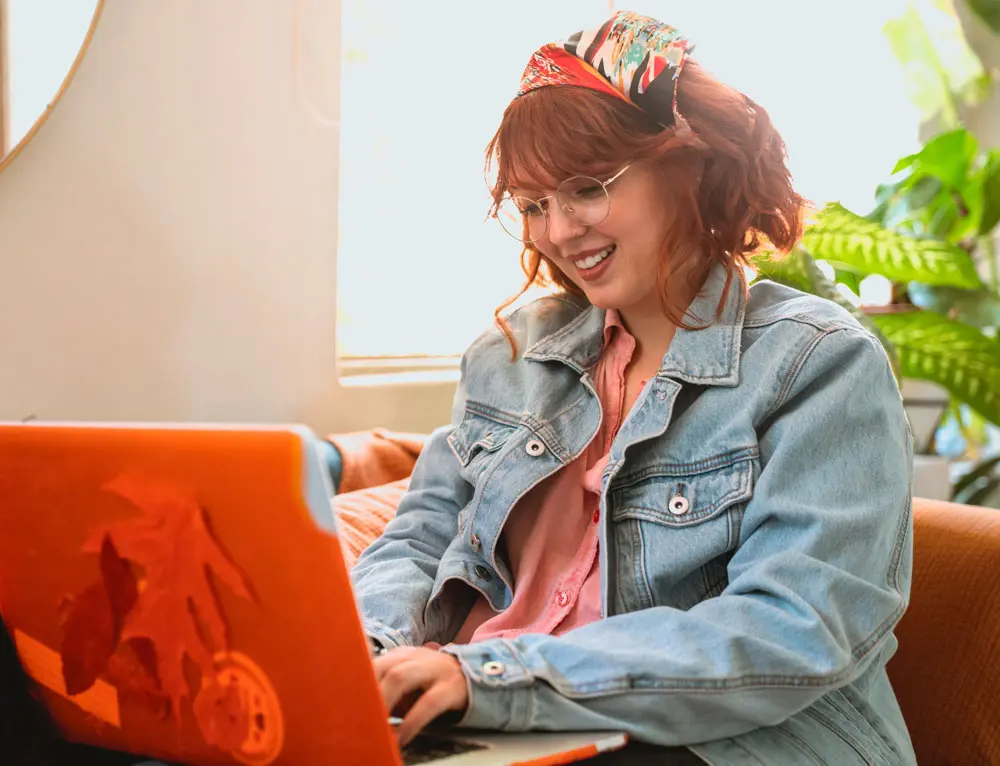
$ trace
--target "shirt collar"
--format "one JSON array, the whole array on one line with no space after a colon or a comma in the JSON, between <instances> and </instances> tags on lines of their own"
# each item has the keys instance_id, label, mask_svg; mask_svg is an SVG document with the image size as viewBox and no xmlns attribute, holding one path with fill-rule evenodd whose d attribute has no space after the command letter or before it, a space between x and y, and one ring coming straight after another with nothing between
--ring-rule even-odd
<instances>
[{"instance_id":1,"label":"shirt collar","mask_svg":"<svg viewBox=\"0 0 1000 766\"><path fill-rule=\"evenodd\" d=\"M736 386L738 382L742 332L746 310L746 294L744 281L734 276L726 289L727 270L722 264L713 264L704 284L685 315L685 322L698 327L709 325L703 330L687 330L679 327L656 375L707 385ZM574 320L538 341L525 352L524 359L540 361L559 360L582 372L593 367L600 357L614 327L624 328L616 311L606 311L589 305ZM715 320L716 310L724 295L725 301L720 317Z\"/></svg>"},{"instance_id":2,"label":"shirt collar","mask_svg":"<svg viewBox=\"0 0 1000 766\"><path fill-rule=\"evenodd\" d=\"M604 345L606 346L610 344L615 331L624 332L628 332L624 325L617 310L612 309L605 312L605 318L603 334Z\"/></svg>"}]
</instances>

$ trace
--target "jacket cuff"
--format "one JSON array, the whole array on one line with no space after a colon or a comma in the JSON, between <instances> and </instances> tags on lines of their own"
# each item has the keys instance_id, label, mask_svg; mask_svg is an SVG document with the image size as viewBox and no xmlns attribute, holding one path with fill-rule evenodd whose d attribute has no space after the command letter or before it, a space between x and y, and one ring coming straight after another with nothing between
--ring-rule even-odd
<instances>
[{"instance_id":1,"label":"jacket cuff","mask_svg":"<svg viewBox=\"0 0 1000 766\"><path fill-rule=\"evenodd\" d=\"M465 714L458 726L466 728L491 729L506 731L523 731L528 730L532 715L534 677L520 659L515 646L512 642L500 639L493 639L488 641L467 645L448 645L440 650L454 656L459 660L467 680L469 695L469 703Z\"/></svg>"},{"instance_id":2,"label":"jacket cuff","mask_svg":"<svg viewBox=\"0 0 1000 766\"><path fill-rule=\"evenodd\" d=\"M369 620L365 619L363 623L363 631L368 639L375 641L387 650L412 645L403 634L375 620Z\"/></svg>"}]
</instances>

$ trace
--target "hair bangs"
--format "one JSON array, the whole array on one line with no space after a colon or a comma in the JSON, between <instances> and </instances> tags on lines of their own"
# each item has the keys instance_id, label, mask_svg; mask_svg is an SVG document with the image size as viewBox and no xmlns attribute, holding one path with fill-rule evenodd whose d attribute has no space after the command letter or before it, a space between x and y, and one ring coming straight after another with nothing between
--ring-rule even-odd
<instances>
[{"instance_id":1,"label":"hair bangs","mask_svg":"<svg viewBox=\"0 0 1000 766\"><path fill-rule=\"evenodd\" d=\"M622 135L653 134L660 129L640 110L612 97L577 86L548 86L529 93L511 102L504 114L502 124L487 148L487 170L495 169L492 193L495 206L511 188L550 189L566 178L578 175L596 176L615 171L636 158L642 147L637 142L623 141Z\"/></svg>"}]
</instances>

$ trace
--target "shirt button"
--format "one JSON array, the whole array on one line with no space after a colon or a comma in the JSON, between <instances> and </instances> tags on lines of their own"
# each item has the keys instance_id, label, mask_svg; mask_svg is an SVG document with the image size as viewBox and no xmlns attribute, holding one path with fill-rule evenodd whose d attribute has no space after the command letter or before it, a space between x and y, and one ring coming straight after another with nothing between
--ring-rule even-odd
<instances>
[{"instance_id":1,"label":"shirt button","mask_svg":"<svg viewBox=\"0 0 1000 766\"><path fill-rule=\"evenodd\" d=\"M667 391L660 389L655 392L655 396L658 400L662 401L666 400L667 396Z\"/></svg>"},{"instance_id":2,"label":"shirt button","mask_svg":"<svg viewBox=\"0 0 1000 766\"><path fill-rule=\"evenodd\" d=\"M475 534L470 536L470 543L474 551L478 552L481 548L481 542L479 536Z\"/></svg>"},{"instance_id":3,"label":"shirt button","mask_svg":"<svg viewBox=\"0 0 1000 766\"><path fill-rule=\"evenodd\" d=\"M484 566L480 565L476 565L474 569L476 576L482 580L487 582L491 581L493 577L489 569Z\"/></svg>"},{"instance_id":4,"label":"shirt button","mask_svg":"<svg viewBox=\"0 0 1000 766\"><path fill-rule=\"evenodd\" d=\"M678 495L671 498L668 504L668 509L672 514L680 516L686 514L690 508L689 500L682 496Z\"/></svg>"},{"instance_id":5,"label":"shirt button","mask_svg":"<svg viewBox=\"0 0 1000 766\"><path fill-rule=\"evenodd\" d=\"M545 446L540 440L534 439L528 442L525 446L525 450L527 454L533 457L541 456L545 451Z\"/></svg>"},{"instance_id":6,"label":"shirt button","mask_svg":"<svg viewBox=\"0 0 1000 766\"><path fill-rule=\"evenodd\" d=\"M491 661L486 663L482 666L482 670L485 676L494 677L502 676L505 672L505 665L501 662L495 661Z\"/></svg>"},{"instance_id":7,"label":"shirt button","mask_svg":"<svg viewBox=\"0 0 1000 766\"><path fill-rule=\"evenodd\" d=\"M556 595L555 600L558 606L565 607L569 602L569 596L566 591L559 591Z\"/></svg>"}]
</instances>

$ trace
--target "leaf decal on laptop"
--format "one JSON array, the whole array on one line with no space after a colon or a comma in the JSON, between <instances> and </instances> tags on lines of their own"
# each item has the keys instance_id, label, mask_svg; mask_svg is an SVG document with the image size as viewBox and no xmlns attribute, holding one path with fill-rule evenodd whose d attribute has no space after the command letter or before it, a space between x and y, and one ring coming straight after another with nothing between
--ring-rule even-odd
<instances>
[{"instance_id":1,"label":"leaf decal on laptop","mask_svg":"<svg viewBox=\"0 0 1000 766\"><path fill-rule=\"evenodd\" d=\"M141 509L142 515L93 531L84 549L98 550L103 539L109 538L121 557L143 569L135 604L125 616L119 640L148 639L155 649L157 675L161 689L170 700L173 717L180 723L180 703L190 694L183 667L188 656L200 668L203 679L214 674L213 653L228 650L226 625L209 578L211 572L237 595L252 600L245 578L223 552L211 532L202 508L193 500L167 486L133 476L121 476L104 488L128 500Z\"/></svg>"},{"instance_id":2,"label":"leaf decal on laptop","mask_svg":"<svg viewBox=\"0 0 1000 766\"><path fill-rule=\"evenodd\" d=\"M143 703L153 713L163 718L169 713L169 700L160 685L157 673L155 648L148 638L138 638L127 641L122 641L108 662L104 675L105 679L118 689L120 695L127 695Z\"/></svg>"},{"instance_id":3,"label":"leaf decal on laptop","mask_svg":"<svg viewBox=\"0 0 1000 766\"><path fill-rule=\"evenodd\" d=\"M137 597L137 586L128 565L118 554L110 538L105 535L100 542L100 566L102 579L71 600L63 621L63 637L60 652L62 659L62 673L67 693L74 696L90 688L105 670L119 643L124 616L132 609Z\"/></svg>"}]
</instances>

